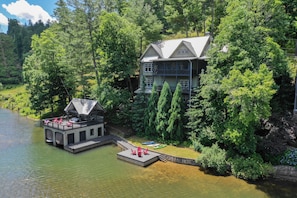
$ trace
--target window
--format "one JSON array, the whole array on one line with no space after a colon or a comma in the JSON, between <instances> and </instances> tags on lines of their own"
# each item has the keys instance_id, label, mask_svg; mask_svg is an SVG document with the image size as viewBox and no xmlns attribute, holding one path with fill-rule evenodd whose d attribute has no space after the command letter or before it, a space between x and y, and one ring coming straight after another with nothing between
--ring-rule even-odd
<instances>
[{"instance_id":1,"label":"window","mask_svg":"<svg viewBox=\"0 0 297 198\"><path fill-rule=\"evenodd\" d=\"M189 80L183 79L181 79L180 82L181 85L183 90L189 90Z\"/></svg>"},{"instance_id":2,"label":"window","mask_svg":"<svg viewBox=\"0 0 297 198\"><path fill-rule=\"evenodd\" d=\"M178 50L177 54L182 55L188 54L189 52L190 51L186 48L182 48Z\"/></svg>"},{"instance_id":3,"label":"window","mask_svg":"<svg viewBox=\"0 0 297 198\"><path fill-rule=\"evenodd\" d=\"M148 88L152 88L153 84L153 78L151 77L146 77L145 80L145 87Z\"/></svg>"},{"instance_id":4,"label":"window","mask_svg":"<svg viewBox=\"0 0 297 198\"><path fill-rule=\"evenodd\" d=\"M93 136L94 134L94 129L90 129L90 136Z\"/></svg>"},{"instance_id":5,"label":"window","mask_svg":"<svg viewBox=\"0 0 297 198\"><path fill-rule=\"evenodd\" d=\"M145 73L146 72L152 72L153 70L153 64L151 63L144 63L143 68Z\"/></svg>"}]
</instances>

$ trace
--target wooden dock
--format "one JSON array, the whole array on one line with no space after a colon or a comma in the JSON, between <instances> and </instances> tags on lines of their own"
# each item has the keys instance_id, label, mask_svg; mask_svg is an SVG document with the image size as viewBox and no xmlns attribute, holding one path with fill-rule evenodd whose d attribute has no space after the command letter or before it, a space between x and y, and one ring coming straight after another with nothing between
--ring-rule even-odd
<instances>
[{"instance_id":1,"label":"wooden dock","mask_svg":"<svg viewBox=\"0 0 297 198\"><path fill-rule=\"evenodd\" d=\"M75 144L65 146L64 149L72 153L77 153L92 149L93 148L99 147L105 145L114 143L114 139L113 137L108 135L109 136L104 136L96 138L95 138L91 140L86 141Z\"/></svg>"},{"instance_id":2,"label":"wooden dock","mask_svg":"<svg viewBox=\"0 0 297 198\"><path fill-rule=\"evenodd\" d=\"M131 151L132 150L126 150L117 154L118 159L120 159L127 162L138 165L144 167L145 167L159 160L159 158L160 154L150 151L148 151L148 154L144 155L143 153L140 158L138 155L133 155Z\"/></svg>"},{"instance_id":3,"label":"wooden dock","mask_svg":"<svg viewBox=\"0 0 297 198\"><path fill-rule=\"evenodd\" d=\"M141 157L132 154L131 150L135 150L138 148L121 138L117 136L113 135L108 135L106 136L99 137L91 140L71 145L68 145L64 147L64 149L72 153L77 153L85 151L94 148L109 144L115 144L123 149L123 151L122 151L117 154L117 158L124 161L144 167L145 167L159 160L159 157L161 154L154 152L149 150L147 154L145 155L142 153Z\"/></svg>"}]
</instances>

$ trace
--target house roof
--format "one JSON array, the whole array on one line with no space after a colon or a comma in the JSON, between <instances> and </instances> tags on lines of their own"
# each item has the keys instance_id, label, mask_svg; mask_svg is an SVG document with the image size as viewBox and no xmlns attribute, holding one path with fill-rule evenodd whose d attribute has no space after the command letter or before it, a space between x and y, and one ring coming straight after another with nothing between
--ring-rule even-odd
<instances>
[{"instance_id":1,"label":"house roof","mask_svg":"<svg viewBox=\"0 0 297 198\"><path fill-rule=\"evenodd\" d=\"M75 111L80 115L88 115L94 110L100 111L104 111L104 108L95 100L83 99L73 98L70 103L66 106L64 110L67 114L67 112Z\"/></svg>"},{"instance_id":2,"label":"house roof","mask_svg":"<svg viewBox=\"0 0 297 198\"><path fill-rule=\"evenodd\" d=\"M147 53L149 49L153 48L158 55L159 55L159 59L166 59L175 58L173 57L172 57L174 53L179 47L183 45L192 53L195 58L200 58L204 56L205 56L205 52L207 49L209 45L210 40L210 36L209 35L207 36L199 37L185 38L169 40L155 42L150 44L143 54L140 59L143 63L144 62L143 60L144 58L148 59L148 56L146 56L146 51ZM155 57L151 60L156 60Z\"/></svg>"}]
</instances>

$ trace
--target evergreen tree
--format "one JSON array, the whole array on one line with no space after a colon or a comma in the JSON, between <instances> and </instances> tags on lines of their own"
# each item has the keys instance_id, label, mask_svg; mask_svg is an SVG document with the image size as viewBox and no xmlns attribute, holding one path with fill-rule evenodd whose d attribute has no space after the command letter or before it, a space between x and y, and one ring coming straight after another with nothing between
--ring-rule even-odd
<instances>
[{"instance_id":1,"label":"evergreen tree","mask_svg":"<svg viewBox=\"0 0 297 198\"><path fill-rule=\"evenodd\" d=\"M168 139L167 131L166 130L168 126L168 122L170 114L169 115L169 110L171 106L172 94L169 84L165 81L162 88L158 102L157 108L156 121L155 120L156 125L156 129L158 134L162 139L163 141L167 139Z\"/></svg>"},{"instance_id":2,"label":"evergreen tree","mask_svg":"<svg viewBox=\"0 0 297 198\"><path fill-rule=\"evenodd\" d=\"M145 92L145 87L144 83L143 86L141 88L140 93L136 94L135 98L134 96L134 101L132 107L132 119L131 117L132 127L134 131L135 131L137 135L142 136L146 135L145 134L145 114L147 103L147 98Z\"/></svg>"},{"instance_id":3,"label":"evergreen tree","mask_svg":"<svg viewBox=\"0 0 297 198\"><path fill-rule=\"evenodd\" d=\"M5 84L16 84L20 83L22 79L21 76L21 70L20 65L17 60L17 55L14 50L14 44L12 38L6 34L0 33L0 83Z\"/></svg>"},{"instance_id":4,"label":"evergreen tree","mask_svg":"<svg viewBox=\"0 0 297 198\"><path fill-rule=\"evenodd\" d=\"M139 46L138 55L141 56L144 49L148 44L154 41L160 40L161 36L160 32L162 31L163 25L158 19L156 15L154 15L153 11L150 5L144 2L146 1L143 0L130 0L128 6L126 7L124 16L131 22L139 27L139 31L138 34L139 42L138 40Z\"/></svg>"},{"instance_id":5,"label":"evergreen tree","mask_svg":"<svg viewBox=\"0 0 297 198\"><path fill-rule=\"evenodd\" d=\"M156 126L156 121L157 107L159 96L157 90L157 86L154 82L151 93L148 100L148 106L145 111L144 119L145 135L148 137L157 137Z\"/></svg>"},{"instance_id":6,"label":"evergreen tree","mask_svg":"<svg viewBox=\"0 0 297 198\"><path fill-rule=\"evenodd\" d=\"M184 141L183 140L185 136L184 129L184 111L185 111L183 98L182 97L182 88L180 83L178 83L174 92L172 100L171 105L169 112L170 116L169 117L167 131L169 134L170 140Z\"/></svg>"}]
</instances>

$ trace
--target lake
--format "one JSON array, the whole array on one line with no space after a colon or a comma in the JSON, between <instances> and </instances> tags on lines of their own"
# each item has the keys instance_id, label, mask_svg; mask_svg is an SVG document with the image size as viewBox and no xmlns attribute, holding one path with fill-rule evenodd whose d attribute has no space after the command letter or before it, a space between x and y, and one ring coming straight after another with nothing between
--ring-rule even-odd
<instances>
[{"instance_id":1,"label":"lake","mask_svg":"<svg viewBox=\"0 0 297 198\"><path fill-rule=\"evenodd\" d=\"M229 197L227 198L238 197L297 197L296 183L270 180L251 183L236 178L232 176L225 177L209 175L201 171L196 167L172 163L157 162L145 168L134 165L117 159L117 153L121 151L117 146L113 145L105 146L78 154L72 154L58 148L49 145L45 143L43 129L39 127L37 122L32 121L6 109L0 109L0 198L13 197L120 197L196 197L211 197L215 198Z\"/></svg>"}]
</instances>

